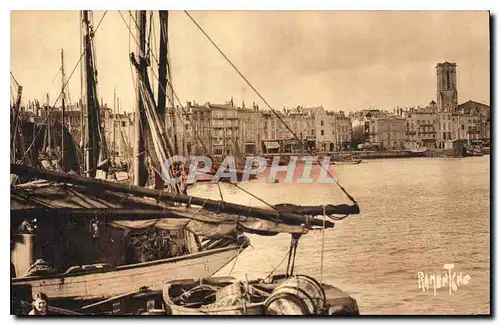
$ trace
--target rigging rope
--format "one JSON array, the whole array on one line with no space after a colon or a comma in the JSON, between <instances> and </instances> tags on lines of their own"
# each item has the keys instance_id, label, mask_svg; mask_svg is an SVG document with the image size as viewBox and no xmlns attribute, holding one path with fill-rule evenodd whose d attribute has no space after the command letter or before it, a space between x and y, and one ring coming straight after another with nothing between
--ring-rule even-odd
<instances>
[{"instance_id":1,"label":"rigging rope","mask_svg":"<svg viewBox=\"0 0 500 325\"><path fill-rule=\"evenodd\" d=\"M69 77L63 86L63 91L65 90L68 84L81 61L87 49L85 48L83 52L81 54L79 59L71 72ZM20 164L22 164L28 153L32 148L34 146L37 139L43 129L41 127L33 139L31 144L30 145L26 150L21 160ZM55 106L61 97L62 95L62 91L56 99L53 105L51 106L46 118L45 119L42 124L42 126L46 124L51 114L55 109ZM101 23L106 15L107 11L107 9L102 16L96 28L96 30L91 37L91 41L94 38Z\"/></svg>"},{"instance_id":2,"label":"rigging rope","mask_svg":"<svg viewBox=\"0 0 500 325\"><path fill-rule=\"evenodd\" d=\"M10 74L12 78L16 84L17 87L19 87L19 84L13 74L11 70L10 73Z\"/></svg>"},{"instance_id":3,"label":"rigging rope","mask_svg":"<svg viewBox=\"0 0 500 325\"><path fill-rule=\"evenodd\" d=\"M323 207L323 220L322 233L321 252L320 272L320 284L323 284L323 269L324 251L324 247L325 229L326 209L326 208L323 204L322 209Z\"/></svg>"},{"instance_id":4,"label":"rigging rope","mask_svg":"<svg viewBox=\"0 0 500 325\"><path fill-rule=\"evenodd\" d=\"M18 89L17 89L18 91L20 86L16 79L12 73L12 71L10 71L10 73L11 77L15 84ZM11 96L13 101L15 102L16 100L16 96L12 88L12 87L10 88L11 92Z\"/></svg>"},{"instance_id":5,"label":"rigging rope","mask_svg":"<svg viewBox=\"0 0 500 325\"><path fill-rule=\"evenodd\" d=\"M284 121L278 113L271 106L259 92L250 82L239 70L212 39L189 13L185 9L184 11L186 14L204 35L210 42L226 60L247 84L257 95L283 124L288 130L295 138L297 141L301 142L300 138L297 135ZM326 170L327 173L330 178L334 179L335 182L348 198L355 204L357 204L355 200L344 188L330 173L327 168L326 168L321 164L322 168ZM312 153L309 149L308 152L312 154Z\"/></svg>"},{"instance_id":6,"label":"rigging rope","mask_svg":"<svg viewBox=\"0 0 500 325\"><path fill-rule=\"evenodd\" d=\"M150 53L152 50L151 51L152 35L152 26L153 18L152 20L153 14L152 10L150 13L150 20L148 36L146 39L146 51L147 55L146 58L149 59Z\"/></svg>"},{"instance_id":7,"label":"rigging rope","mask_svg":"<svg viewBox=\"0 0 500 325\"><path fill-rule=\"evenodd\" d=\"M15 97L14 91L12 87L10 87L11 99L13 103L11 104L14 105L16 100L16 95Z\"/></svg>"},{"instance_id":8,"label":"rigging rope","mask_svg":"<svg viewBox=\"0 0 500 325\"><path fill-rule=\"evenodd\" d=\"M56 79L61 71L61 68L59 68L57 72L51 82L52 85Z\"/></svg>"},{"instance_id":9,"label":"rigging rope","mask_svg":"<svg viewBox=\"0 0 500 325\"><path fill-rule=\"evenodd\" d=\"M229 183L235 185L237 188L251 196L260 201L274 210L276 210L275 206L274 206L269 203L265 201L259 197L248 191L241 187L240 187L235 183Z\"/></svg>"},{"instance_id":10,"label":"rigging rope","mask_svg":"<svg viewBox=\"0 0 500 325\"><path fill-rule=\"evenodd\" d=\"M156 44L156 35L155 28L156 24L153 24L154 17L153 13L155 12L151 11L150 16L150 33L149 38L150 44L149 48L150 56L154 56L155 54L156 47L150 45L152 44ZM151 81L151 85L153 93L155 93L154 84L155 83Z\"/></svg>"},{"instance_id":11,"label":"rigging rope","mask_svg":"<svg viewBox=\"0 0 500 325\"><path fill-rule=\"evenodd\" d=\"M270 277L278 268L290 254L290 250L287 250L286 254L285 254L280 262L276 266L266 277L266 278L270 278Z\"/></svg>"},{"instance_id":12,"label":"rigging rope","mask_svg":"<svg viewBox=\"0 0 500 325\"><path fill-rule=\"evenodd\" d=\"M221 201L224 202L224 199L220 185L220 184L221 183L217 182L217 186L219 191L219 194L221 198Z\"/></svg>"},{"instance_id":13,"label":"rigging rope","mask_svg":"<svg viewBox=\"0 0 500 325\"><path fill-rule=\"evenodd\" d=\"M244 244L245 246L244 242L240 247L238 251L238 253L234 262L228 274L229 277L232 273L237 263L239 257L244 248Z\"/></svg>"}]
</instances>

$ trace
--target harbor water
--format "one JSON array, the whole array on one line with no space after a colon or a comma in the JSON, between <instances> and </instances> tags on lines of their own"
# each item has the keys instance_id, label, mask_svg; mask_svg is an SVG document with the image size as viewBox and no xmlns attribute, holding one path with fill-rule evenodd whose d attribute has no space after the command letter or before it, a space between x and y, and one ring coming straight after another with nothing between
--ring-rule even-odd
<instances>
[{"instance_id":1,"label":"harbor water","mask_svg":"<svg viewBox=\"0 0 500 325\"><path fill-rule=\"evenodd\" d=\"M456 159L437 159L419 158L364 161L360 164L334 166L336 178L358 202L361 212L336 223L335 228L324 230L323 268L321 266L322 230L310 232L300 239L296 258L295 273L311 275L343 290L357 299L361 314L471 314L490 313L490 156ZM264 277L277 267L276 272L283 273L286 268L286 256L290 242L290 235L281 234L268 237L249 235L252 246L243 251L238 258L216 274L220 276L231 275L242 279ZM279 174L280 183L268 183L264 177L238 185L271 204L286 203L307 205L350 203L347 198L335 184L286 184L283 175ZM453 272L465 278L468 274L468 281L450 292L449 284L435 290L430 285L429 291L419 290L419 275L447 274L443 264L454 264ZM265 204L229 184L220 183L224 201L260 206ZM220 200L217 184L195 184L189 194Z\"/></svg>"}]
</instances>

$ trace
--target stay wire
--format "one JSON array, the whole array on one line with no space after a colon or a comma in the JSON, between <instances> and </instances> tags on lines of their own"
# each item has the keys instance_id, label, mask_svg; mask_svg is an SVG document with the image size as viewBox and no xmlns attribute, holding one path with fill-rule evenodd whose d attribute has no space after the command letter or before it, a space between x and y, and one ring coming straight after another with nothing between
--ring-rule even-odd
<instances>
[{"instance_id":1,"label":"stay wire","mask_svg":"<svg viewBox=\"0 0 500 325\"><path fill-rule=\"evenodd\" d=\"M321 251L320 271L320 283L323 284L323 269L324 263L323 265L324 257L324 248L325 230L325 226L326 212L326 208L323 204L322 208L323 210L323 219L322 232Z\"/></svg>"},{"instance_id":2,"label":"stay wire","mask_svg":"<svg viewBox=\"0 0 500 325\"><path fill-rule=\"evenodd\" d=\"M221 198L221 201L224 202L224 199L220 185L220 184L221 183L217 182L217 186L219 191L219 194Z\"/></svg>"},{"instance_id":3,"label":"stay wire","mask_svg":"<svg viewBox=\"0 0 500 325\"><path fill-rule=\"evenodd\" d=\"M282 259L275 267L266 277L267 278L269 278L281 265L290 254L290 250L288 249L286 253L283 257Z\"/></svg>"},{"instance_id":4,"label":"stay wire","mask_svg":"<svg viewBox=\"0 0 500 325\"><path fill-rule=\"evenodd\" d=\"M11 70L10 73L10 74L12 78L16 84L17 87L19 87L19 84L13 74Z\"/></svg>"},{"instance_id":5,"label":"stay wire","mask_svg":"<svg viewBox=\"0 0 500 325\"><path fill-rule=\"evenodd\" d=\"M271 106L260 93L240 71L224 53L220 48L188 12L184 10L185 13L218 51L227 61L239 75L266 105L283 124L294 137L297 141L301 142L300 138L297 135L284 121L278 113ZM335 180L335 182L348 198L355 204L357 204L355 200L345 189L330 173L327 168L326 168L321 164L322 168L325 169L329 177ZM312 153L309 149L308 152L312 154Z\"/></svg>"}]
</instances>

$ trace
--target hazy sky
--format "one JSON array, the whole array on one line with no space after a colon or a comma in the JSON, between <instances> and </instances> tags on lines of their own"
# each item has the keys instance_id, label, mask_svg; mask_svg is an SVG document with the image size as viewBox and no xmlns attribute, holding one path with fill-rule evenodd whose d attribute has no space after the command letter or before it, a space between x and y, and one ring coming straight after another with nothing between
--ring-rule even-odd
<instances>
[{"instance_id":1,"label":"hazy sky","mask_svg":"<svg viewBox=\"0 0 500 325\"><path fill-rule=\"evenodd\" d=\"M351 111L370 107L385 109L415 105L425 105L436 98L436 63L447 61L458 63L457 73L460 103L470 99L489 104L490 89L489 40L489 13L485 11L441 12L363 12L319 11L297 12L250 11L246 12L194 11L190 13L275 109L281 107L322 105L327 109ZM60 50L64 47L66 72L68 76L79 58L79 11L16 11L11 13L11 71L24 89L24 100L36 98L41 99L48 91L53 103L60 90L60 77L53 81L60 66ZM174 89L183 103L189 100L222 103L232 96L238 105L243 98L248 105L255 101L262 107L265 106L182 11L170 12L169 33ZM111 106L115 86L124 109L131 110L136 99L129 59L129 32L118 11L108 11L96 35L96 47L99 88L100 96ZM78 67L70 82L71 96L74 102L80 95L80 76ZM94 13L94 25L102 17L103 11ZM122 11L125 21L129 24L129 12ZM132 51L136 51L134 40L130 39ZM156 41L159 28L155 26Z\"/></svg>"}]
</instances>

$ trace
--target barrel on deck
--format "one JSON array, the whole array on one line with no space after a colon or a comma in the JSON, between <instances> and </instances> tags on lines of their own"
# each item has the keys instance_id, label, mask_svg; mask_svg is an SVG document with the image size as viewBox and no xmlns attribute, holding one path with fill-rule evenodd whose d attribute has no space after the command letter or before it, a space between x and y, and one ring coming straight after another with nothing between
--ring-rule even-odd
<instances>
[{"instance_id":1,"label":"barrel on deck","mask_svg":"<svg viewBox=\"0 0 500 325\"><path fill-rule=\"evenodd\" d=\"M266 315L314 315L323 314L325 311L326 298L325 293L320 283L311 277L303 275L298 275L289 278L279 284L268 298L266 302Z\"/></svg>"}]
</instances>

